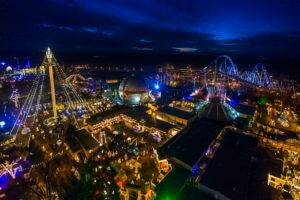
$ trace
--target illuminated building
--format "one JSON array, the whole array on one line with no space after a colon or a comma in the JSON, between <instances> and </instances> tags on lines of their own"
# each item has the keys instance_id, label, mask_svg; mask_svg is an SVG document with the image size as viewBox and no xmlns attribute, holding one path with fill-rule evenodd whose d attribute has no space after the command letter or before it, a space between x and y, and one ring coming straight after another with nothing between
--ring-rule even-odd
<instances>
[{"instance_id":1,"label":"illuminated building","mask_svg":"<svg viewBox=\"0 0 300 200\"><path fill-rule=\"evenodd\" d=\"M22 71L23 75L32 74L36 74L40 71L44 71L45 70L44 66L39 66L41 67L26 68L22 69Z\"/></svg>"},{"instance_id":2,"label":"illuminated building","mask_svg":"<svg viewBox=\"0 0 300 200\"><path fill-rule=\"evenodd\" d=\"M157 195L157 199L201 199L205 197L205 199L245 199L248 195L248 189L253 184L258 184L250 179L253 173L259 173L251 171L251 165L253 165L253 157L257 154L252 150L258 147L258 139L237 133L226 127L217 124L210 120L202 119L192 123L188 128L184 130L175 137L171 139L158 150L161 156L173 161L172 170L155 189Z\"/></svg>"},{"instance_id":3,"label":"illuminated building","mask_svg":"<svg viewBox=\"0 0 300 200\"><path fill-rule=\"evenodd\" d=\"M181 101L174 101L169 105L172 107L180 109L188 112L192 112L195 108L197 103L197 101L189 101L183 100Z\"/></svg>"},{"instance_id":4,"label":"illuminated building","mask_svg":"<svg viewBox=\"0 0 300 200\"><path fill-rule=\"evenodd\" d=\"M107 82L105 83L110 84L115 84L119 83L119 80L115 79L110 79L105 81Z\"/></svg>"},{"instance_id":5,"label":"illuminated building","mask_svg":"<svg viewBox=\"0 0 300 200\"><path fill-rule=\"evenodd\" d=\"M239 104L231 106L239 113L239 117L240 117L248 119L252 119L254 115L255 111L255 108L251 106L243 104Z\"/></svg>"},{"instance_id":6,"label":"illuminated building","mask_svg":"<svg viewBox=\"0 0 300 200\"><path fill-rule=\"evenodd\" d=\"M167 85L174 87L178 86L179 84L187 81L188 82L192 82L196 81L196 77L201 77L205 74L204 73L202 70L192 69L192 68L188 66L185 68L175 68L174 66L168 65L167 66L160 68L159 69L158 78L159 76L159 81L164 83Z\"/></svg>"},{"instance_id":7,"label":"illuminated building","mask_svg":"<svg viewBox=\"0 0 300 200\"><path fill-rule=\"evenodd\" d=\"M72 155L74 159L78 161L82 161L86 158L88 158L91 154L93 152L99 148L100 146L96 139L92 137L90 133L85 129L76 130L76 128L72 126L69 126L66 134L66 138L65 140L69 150L70 150Z\"/></svg>"},{"instance_id":8,"label":"illuminated building","mask_svg":"<svg viewBox=\"0 0 300 200\"><path fill-rule=\"evenodd\" d=\"M113 109L105 112L106 113L97 114L93 116L87 120L87 128L93 133L100 131L106 127L117 123L124 122L126 126L134 129L138 132L147 132L150 134L160 137L164 135L169 135L169 136L177 134L179 129L173 125L157 119L153 117L146 112L147 108L143 107L135 108L134 110L129 108L123 107L114 107Z\"/></svg>"},{"instance_id":9,"label":"illuminated building","mask_svg":"<svg viewBox=\"0 0 300 200\"><path fill-rule=\"evenodd\" d=\"M286 183L286 181L278 177L274 176L270 174L268 174L268 185L272 187L277 189L281 189Z\"/></svg>"},{"instance_id":10,"label":"illuminated building","mask_svg":"<svg viewBox=\"0 0 300 200\"><path fill-rule=\"evenodd\" d=\"M105 127L106 124L113 123L118 120L119 120L120 115L128 110L128 108L124 106L114 106L112 109L105 111L104 112L95 114L90 116L90 118L86 120L87 127L90 131L94 131L99 130ZM113 120L114 119L116 120Z\"/></svg>"},{"instance_id":11,"label":"illuminated building","mask_svg":"<svg viewBox=\"0 0 300 200\"><path fill-rule=\"evenodd\" d=\"M240 114L228 104L226 102L227 98L226 94L226 90L224 86L208 86L207 89L208 93L205 101L200 100L196 107L197 112L200 117L208 118L208 119L225 122L226 121L231 121L236 119L239 115Z\"/></svg>"},{"instance_id":12,"label":"illuminated building","mask_svg":"<svg viewBox=\"0 0 300 200\"><path fill-rule=\"evenodd\" d=\"M94 80L91 78L86 78L84 77L80 74L72 74L66 78L64 84L65 82L66 86L71 85L79 91L82 91L80 92L91 94L95 92L95 87Z\"/></svg>"},{"instance_id":13,"label":"illuminated building","mask_svg":"<svg viewBox=\"0 0 300 200\"><path fill-rule=\"evenodd\" d=\"M255 110L255 108L251 106L244 104L235 104L237 105L232 105L232 108L238 113L238 117L235 118L235 122L237 127L243 129L248 129L252 127L253 126L253 122Z\"/></svg>"},{"instance_id":14,"label":"illuminated building","mask_svg":"<svg viewBox=\"0 0 300 200\"><path fill-rule=\"evenodd\" d=\"M150 99L149 94L149 90L146 85L145 81L141 79L129 77L129 78L124 79L120 84L119 87L119 96L122 102L122 104L130 106L136 106L141 105L149 101Z\"/></svg>"},{"instance_id":15,"label":"illuminated building","mask_svg":"<svg viewBox=\"0 0 300 200\"><path fill-rule=\"evenodd\" d=\"M196 115L195 115L192 113L184 111L179 109L166 106L166 107L159 108L155 113L155 117L160 120L167 122L171 124L177 124L182 126L186 126L196 119Z\"/></svg>"},{"instance_id":16,"label":"illuminated building","mask_svg":"<svg viewBox=\"0 0 300 200\"><path fill-rule=\"evenodd\" d=\"M211 98L208 102L199 109L198 113L200 117L204 117L210 119L218 121L230 121L235 119L238 115L238 114L231 106L224 102L220 101L220 99L216 98Z\"/></svg>"},{"instance_id":17,"label":"illuminated building","mask_svg":"<svg viewBox=\"0 0 300 200\"><path fill-rule=\"evenodd\" d=\"M120 196L122 200L132 200L130 199L139 200L151 200L153 199L155 194L153 190L152 190L148 187L143 187L135 185L128 184L120 189Z\"/></svg>"},{"instance_id":18,"label":"illuminated building","mask_svg":"<svg viewBox=\"0 0 300 200\"><path fill-rule=\"evenodd\" d=\"M161 158L165 158L174 163L172 166L173 169L169 173L155 189L155 191L158 195L158 199L177 199L176 195L181 189L184 183L188 177L191 173L194 165L204 153L216 136L220 133L224 126L217 125L210 121L204 120L195 120L187 128L182 130L178 135L172 138L163 145L158 151ZM184 198L177 198L180 199L186 199Z\"/></svg>"},{"instance_id":19,"label":"illuminated building","mask_svg":"<svg viewBox=\"0 0 300 200\"><path fill-rule=\"evenodd\" d=\"M85 82L86 80L82 75L78 74L74 74L70 75L69 77L67 77L65 81L73 85L76 85L81 82Z\"/></svg>"},{"instance_id":20,"label":"illuminated building","mask_svg":"<svg viewBox=\"0 0 300 200\"><path fill-rule=\"evenodd\" d=\"M123 114L122 115L123 118L125 123L128 127L134 128L140 132L149 132L150 134L162 136L162 135L166 135L171 136L176 135L179 131L179 129L175 126L164 121L155 118L148 114L144 111L141 109L142 110L129 111Z\"/></svg>"}]
</instances>

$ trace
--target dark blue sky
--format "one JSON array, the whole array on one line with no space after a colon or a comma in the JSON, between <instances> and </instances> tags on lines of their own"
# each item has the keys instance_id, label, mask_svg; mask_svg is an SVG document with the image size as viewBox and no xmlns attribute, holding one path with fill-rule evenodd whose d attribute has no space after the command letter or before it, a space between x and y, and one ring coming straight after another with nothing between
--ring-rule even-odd
<instances>
[{"instance_id":1,"label":"dark blue sky","mask_svg":"<svg viewBox=\"0 0 300 200\"><path fill-rule=\"evenodd\" d=\"M171 54L173 53L211 55L225 54L257 58L298 58L300 54L300 0L251 0L247 1L239 0L208 0L204 1L198 0L93 0L0 0L0 22L1 26L0 33L0 54L10 54L39 52L50 46L58 52L67 53L77 52L75 53L95 54L106 52L139 52Z\"/></svg>"}]
</instances>

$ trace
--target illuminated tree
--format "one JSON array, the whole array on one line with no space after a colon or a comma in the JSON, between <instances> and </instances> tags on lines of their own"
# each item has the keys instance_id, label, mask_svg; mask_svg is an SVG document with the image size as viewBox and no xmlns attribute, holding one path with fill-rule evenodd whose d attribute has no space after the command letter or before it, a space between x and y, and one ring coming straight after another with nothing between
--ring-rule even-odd
<instances>
[{"instance_id":1,"label":"illuminated tree","mask_svg":"<svg viewBox=\"0 0 300 200\"><path fill-rule=\"evenodd\" d=\"M52 169L49 165L49 164L45 163L45 164L37 168L31 172L31 179L27 184L27 185L30 190L32 196L35 197L40 200L58 200L60 195L57 189L58 189L58 185L54 174Z\"/></svg>"},{"instance_id":2,"label":"illuminated tree","mask_svg":"<svg viewBox=\"0 0 300 200\"><path fill-rule=\"evenodd\" d=\"M74 178L69 185L66 191L65 198L63 199L70 200L83 200L98 199L96 200L112 199L116 200L119 199L118 186L114 183L114 179L115 173L110 166L108 161L102 161L96 162L89 160L83 167L80 171L81 178L82 179L78 180Z\"/></svg>"},{"instance_id":3,"label":"illuminated tree","mask_svg":"<svg viewBox=\"0 0 300 200\"><path fill-rule=\"evenodd\" d=\"M258 102L258 103L260 106L264 106L266 104L267 100L265 97L261 97Z\"/></svg>"}]
</instances>

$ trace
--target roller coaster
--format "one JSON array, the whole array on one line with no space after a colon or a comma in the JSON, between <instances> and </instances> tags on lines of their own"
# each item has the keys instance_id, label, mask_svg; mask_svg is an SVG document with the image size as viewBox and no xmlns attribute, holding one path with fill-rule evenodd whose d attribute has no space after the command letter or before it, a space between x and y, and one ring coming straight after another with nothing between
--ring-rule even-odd
<instances>
[{"instance_id":1,"label":"roller coaster","mask_svg":"<svg viewBox=\"0 0 300 200\"><path fill-rule=\"evenodd\" d=\"M192 69L190 67L184 68L175 68L172 66L168 66L159 69L159 73L156 79L162 82L173 85L169 83L180 81L193 81L194 86L197 78L204 76L206 80L208 77L213 78L214 82L216 80L217 76L221 75L222 79L225 78L225 80L235 80L242 83L246 83L247 85L252 86L263 88L277 88L278 86L273 83L264 65L260 63L255 65L252 70L246 71L240 71L237 66L234 62L230 57L226 55L222 55L213 60L210 64L206 65L202 70Z\"/></svg>"},{"instance_id":2,"label":"roller coaster","mask_svg":"<svg viewBox=\"0 0 300 200\"><path fill-rule=\"evenodd\" d=\"M274 87L271 80L269 75L264 65L260 63L255 65L252 71L248 71L240 72L237 67L237 66L230 57L226 55L222 55L217 58L210 64L203 69L209 69L214 68L215 72L220 73L231 78L244 82L248 83L252 85L264 88L270 88Z\"/></svg>"}]
</instances>

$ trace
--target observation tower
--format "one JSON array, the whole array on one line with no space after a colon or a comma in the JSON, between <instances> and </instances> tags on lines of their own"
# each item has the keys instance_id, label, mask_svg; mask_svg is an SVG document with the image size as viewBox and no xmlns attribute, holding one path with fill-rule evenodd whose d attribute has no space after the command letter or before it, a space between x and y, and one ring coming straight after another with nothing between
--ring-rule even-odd
<instances>
[{"instance_id":1,"label":"observation tower","mask_svg":"<svg viewBox=\"0 0 300 200\"><path fill-rule=\"evenodd\" d=\"M47 64L49 68L49 76L50 80L51 94L52 101L53 117L56 118L57 118L56 100L55 91L54 79L53 72L53 64L55 64L55 62L53 54L50 48L48 48L46 54Z\"/></svg>"}]
</instances>

